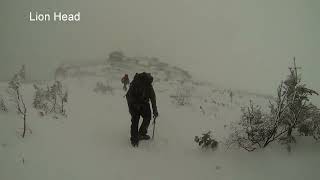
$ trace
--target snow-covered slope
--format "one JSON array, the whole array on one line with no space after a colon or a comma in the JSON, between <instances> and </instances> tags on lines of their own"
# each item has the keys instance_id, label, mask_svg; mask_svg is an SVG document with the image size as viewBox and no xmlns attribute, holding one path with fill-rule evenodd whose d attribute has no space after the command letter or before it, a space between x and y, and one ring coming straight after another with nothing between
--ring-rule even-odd
<instances>
[{"instance_id":1,"label":"snow-covered slope","mask_svg":"<svg viewBox=\"0 0 320 180\"><path fill-rule=\"evenodd\" d=\"M264 150L250 153L237 149L226 150L223 143L229 134L229 123L239 119L240 107L248 103L250 99L262 104L266 102L267 97L233 90L233 99L231 103L230 90L214 87L208 83L196 82L192 77L182 70L154 61L155 64L141 63L137 60L129 63L110 63L102 65L82 66L73 66L68 69L66 78L61 81L69 90L69 99L67 107L67 118L40 117L36 110L31 107L34 90L31 84L23 84L23 93L29 110L27 119L29 128L33 131L23 139L19 136L22 121L8 101L10 113L0 113L0 180L7 180L23 179L28 180L52 180L63 179L67 180L110 179L151 180L176 179L190 180L199 179L291 179L314 179L319 176L318 169L320 144L312 144L309 140L296 145L290 154L285 149L276 145ZM130 117L120 81L121 76L127 72L132 79L134 72L150 71L155 78L154 86L157 94L159 112L154 141L141 142L139 148L132 148L129 142ZM195 135L199 135L208 130L212 130L216 139L220 142L219 147L216 151L206 151L199 149L193 141ZM112 93L101 94L93 91L97 82L108 83L113 89ZM174 98L181 92L188 98L186 105L182 106L177 105ZM5 90L6 84L1 82L1 96L6 96Z\"/></svg>"}]
</instances>

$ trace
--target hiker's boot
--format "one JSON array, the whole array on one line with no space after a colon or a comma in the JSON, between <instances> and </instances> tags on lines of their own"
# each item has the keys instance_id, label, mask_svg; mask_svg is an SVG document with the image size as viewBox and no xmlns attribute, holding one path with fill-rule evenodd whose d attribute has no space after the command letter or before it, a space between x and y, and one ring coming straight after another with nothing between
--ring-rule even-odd
<instances>
[{"instance_id":1,"label":"hiker's boot","mask_svg":"<svg viewBox=\"0 0 320 180\"><path fill-rule=\"evenodd\" d=\"M139 141L131 141L131 145L134 147L138 147L139 143Z\"/></svg>"},{"instance_id":2,"label":"hiker's boot","mask_svg":"<svg viewBox=\"0 0 320 180\"><path fill-rule=\"evenodd\" d=\"M146 134L144 135L139 135L139 140L149 140L150 138L150 136Z\"/></svg>"}]
</instances>

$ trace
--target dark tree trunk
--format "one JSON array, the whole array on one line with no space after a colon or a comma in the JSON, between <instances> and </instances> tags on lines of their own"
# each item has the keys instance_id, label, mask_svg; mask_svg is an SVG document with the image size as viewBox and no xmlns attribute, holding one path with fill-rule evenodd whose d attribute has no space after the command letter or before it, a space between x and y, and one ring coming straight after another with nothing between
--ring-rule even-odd
<instances>
[{"instance_id":1,"label":"dark tree trunk","mask_svg":"<svg viewBox=\"0 0 320 180\"><path fill-rule=\"evenodd\" d=\"M64 113L64 101L62 99L61 104L62 102L61 113Z\"/></svg>"},{"instance_id":2,"label":"dark tree trunk","mask_svg":"<svg viewBox=\"0 0 320 180\"><path fill-rule=\"evenodd\" d=\"M24 139L26 132L26 110L23 115L23 119L24 123L23 128L23 132L22 136Z\"/></svg>"},{"instance_id":3,"label":"dark tree trunk","mask_svg":"<svg viewBox=\"0 0 320 180\"><path fill-rule=\"evenodd\" d=\"M53 109L55 113L56 111L56 104L57 100L55 96L54 101L54 106Z\"/></svg>"},{"instance_id":4,"label":"dark tree trunk","mask_svg":"<svg viewBox=\"0 0 320 180\"><path fill-rule=\"evenodd\" d=\"M289 126L287 133L287 137L288 137L292 136L292 132L293 128L292 126Z\"/></svg>"}]
</instances>

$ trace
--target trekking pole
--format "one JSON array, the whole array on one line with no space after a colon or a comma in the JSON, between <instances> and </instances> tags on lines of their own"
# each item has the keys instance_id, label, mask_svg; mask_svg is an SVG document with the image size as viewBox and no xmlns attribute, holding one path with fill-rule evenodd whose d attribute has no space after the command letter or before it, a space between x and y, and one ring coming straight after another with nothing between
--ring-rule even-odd
<instances>
[{"instance_id":1,"label":"trekking pole","mask_svg":"<svg viewBox=\"0 0 320 180\"><path fill-rule=\"evenodd\" d=\"M154 135L156 123L156 118L158 118L154 116L153 127L153 128L152 141L154 139Z\"/></svg>"}]
</instances>

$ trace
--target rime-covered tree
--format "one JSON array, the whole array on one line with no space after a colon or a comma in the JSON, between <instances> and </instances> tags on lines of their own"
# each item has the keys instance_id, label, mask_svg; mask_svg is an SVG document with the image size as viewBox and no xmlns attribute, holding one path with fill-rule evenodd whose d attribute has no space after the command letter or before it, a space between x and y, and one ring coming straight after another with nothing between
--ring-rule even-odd
<instances>
[{"instance_id":1,"label":"rime-covered tree","mask_svg":"<svg viewBox=\"0 0 320 180\"><path fill-rule=\"evenodd\" d=\"M59 103L60 109L60 113L64 114L63 113L65 112L64 108L64 104L66 103L68 98L68 94L66 90L64 90L61 82L60 81L56 81L54 85L53 84L52 88L55 92L56 97L55 98L56 102L59 98L60 103L59 101L60 105Z\"/></svg>"},{"instance_id":2,"label":"rime-covered tree","mask_svg":"<svg viewBox=\"0 0 320 180\"><path fill-rule=\"evenodd\" d=\"M289 67L290 73L288 77L284 82L282 91L285 96L285 104L287 107L285 117L281 123L286 127L287 131L287 140L292 138L292 132L297 129L306 124L310 120L315 120L314 117L318 112L318 108L310 102L310 97L313 95L318 95L318 93L312 89L307 88L306 84L303 83L301 79L301 73L300 75L294 59L294 65L291 69Z\"/></svg>"},{"instance_id":3,"label":"rime-covered tree","mask_svg":"<svg viewBox=\"0 0 320 180\"><path fill-rule=\"evenodd\" d=\"M58 97L58 95L62 93L62 86L60 82L58 81L56 81L50 88L50 92L49 90L51 100L53 101L53 106L51 111L56 112Z\"/></svg>"},{"instance_id":4,"label":"rime-covered tree","mask_svg":"<svg viewBox=\"0 0 320 180\"><path fill-rule=\"evenodd\" d=\"M301 80L301 76L298 72L299 67L297 67L294 58L294 66L290 68L289 67L290 73L286 80L279 85L277 92L277 97L275 101L270 103L269 113L262 112L261 107L253 105L250 101L250 106L242 109L242 115L239 123L233 126L234 128L234 132L231 136L231 143L235 142L241 147L249 151L252 151L258 148L263 148L267 146L272 142L278 140L287 145L296 141L293 135L294 130L298 132L302 135L311 136L318 140L320 136L320 110L310 102L310 96L319 94L317 92L307 87Z\"/></svg>"},{"instance_id":5,"label":"rime-covered tree","mask_svg":"<svg viewBox=\"0 0 320 180\"><path fill-rule=\"evenodd\" d=\"M61 101L61 113L64 114L65 114L65 107L64 109L65 103L69 102L68 101L68 92L66 91L60 95Z\"/></svg>"},{"instance_id":6,"label":"rime-covered tree","mask_svg":"<svg viewBox=\"0 0 320 180\"><path fill-rule=\"evenodd\" d=\"M51 103L49 99L49 92L48 88L43 88L38 86L34 84L35 92L35 93L33 101L33 107L37 109L43 110L43 113L48 113L50 111Z\"/></svg>"},{"instance_id":7,"label":"rime-covered tree","mask_svg":"<svg viewBox=\"0 0 320 180\"><path fill-rule=\"evenodd\" d=\"M23 122L23 132L22 137L25 137L26 131L26 122L27 112L27 108L25 104L23 96L21 92L21 89L22 83L25 78L25 76L22 76L25 74L25 69L24 65L21 70L16 74L13 77L9 82L9 84L8 91L12 98L12 99L16 106L18 114L22 116ZM24 73L20 73L23 72L24 72Z\"/></svg>"},{"instance_id":8,"label":"rime-covered tree","mask_svg":"<svg viewBox=\"0 0 320 180\"><path fill-rule=\"evenodd\" d=\"M67 91L63 89L62 83L59 81L55 81L53 85L52 86L48 86L45 88L34 85L35 91L36 89L33 102L33 106L37 109L42 110L45 114L52 113L56 113L65 115L65 111L64 107L66 102L67 102L68 95Z\"/></svg>"}]
</instances>

